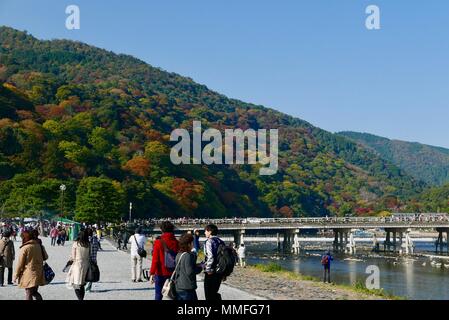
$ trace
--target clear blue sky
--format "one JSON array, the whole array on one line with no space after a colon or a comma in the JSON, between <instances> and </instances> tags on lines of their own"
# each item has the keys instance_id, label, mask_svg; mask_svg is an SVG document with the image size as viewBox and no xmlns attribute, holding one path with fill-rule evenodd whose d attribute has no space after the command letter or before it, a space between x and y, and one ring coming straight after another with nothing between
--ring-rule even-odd
<instances>
[{"instance_id":1,"label":"clear blue sky","mask_svg":"<svg viewBox=\"0 0 449 320\"><path fill-rule=\"evenodd\" d=\"M78 40L119 53L131 54L155 66L187 76L227 96L267 106L301 118L329 131L350 130L368 132L392 138L449 147L449 0L394 0L306 0L265 1L261 0L156 0L129 1L75 0L42 0L38 1L0 0L0 24L27 31L40 39L65 38ZM365 8L370 4L377 4L381 10L381 31L370 31L365 28ZM65 7L71 4L79 5L81 12L81 30L68 31L65 27Z\"/></svg>"}]
</instances>

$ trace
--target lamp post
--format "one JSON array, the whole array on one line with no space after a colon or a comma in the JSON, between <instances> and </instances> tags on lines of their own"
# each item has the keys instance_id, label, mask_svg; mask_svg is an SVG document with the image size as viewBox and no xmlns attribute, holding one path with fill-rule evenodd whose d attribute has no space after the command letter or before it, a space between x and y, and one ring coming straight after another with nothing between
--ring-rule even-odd
<instances>
[{"instance_id":1,"label":"lamp post","mask_svg":"<svg viewBox=\"0 0 449 320\"><path fill-rule=\"evenodd\" d=\"M132 202L130 202L129 207L129 223L131 223L131 218L132 206Z\"/></svg>"},{"instance_id":2,"label":"lamp post","mask_svg":"<svg viewBox=\"0 0 449 320\"><path fill-rule=\"evenodd\" d=\"M66 185L62 184L60 185L61 195L61 215L64 216L64 192L66 189Z\"/></svg>"}]
</instances>

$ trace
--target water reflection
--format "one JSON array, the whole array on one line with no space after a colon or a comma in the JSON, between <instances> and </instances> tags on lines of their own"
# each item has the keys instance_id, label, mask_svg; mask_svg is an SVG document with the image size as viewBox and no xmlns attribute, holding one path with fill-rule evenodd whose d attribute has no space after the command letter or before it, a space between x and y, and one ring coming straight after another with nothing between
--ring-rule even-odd
<instances>
[{"instance_id":1,"label":"water reflection","mask_svg":"<svg viewBox=\"0 0 449 320\"><path fill-rule=\"evenodd\" d=\"M331 269L331 281L341 284L353 284L359 282L365 283L368 276L365 269L370 265L375 265L379 267L380 273L380 286L385 291L395 295L407 297L411 299L438 299L449 300L449 268L444 268L444 261L438 268L428 257L419 257L407 258L395 256L388 256L362 253L354 257L343 255L334 255L334 260ZM264 263L275 262L280 264L287 269L306 275L322 278L321 256L325 251L307 251L308 256L303 255L299 258L291 255L284 256L278 260L274 258L276 252L270 245L252 244L248 246L248 262L253 263ZM432 251L432 243L417 246L417 252ZM449 266L449 260L445 260L446 265Z\"/></svg>"}]
</instances>

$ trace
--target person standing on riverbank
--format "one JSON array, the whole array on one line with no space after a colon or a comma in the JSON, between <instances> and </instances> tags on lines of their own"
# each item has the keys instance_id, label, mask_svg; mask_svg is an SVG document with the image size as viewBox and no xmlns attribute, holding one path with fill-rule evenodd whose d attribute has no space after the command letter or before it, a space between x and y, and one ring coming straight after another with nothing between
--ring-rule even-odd
<instances>
[{"instance_id":1,"label":"person standing on riverbank","mask_svg":"<svg viewBox=\"0 0 449 320\"><path fill-rule=\"evenodd\" d=\"M224 244L223 240L217 237L218 229L216 225L211 224L206 226L205 230L205 234L207 239L204 246L205 256L205 264L204 273L205 271L204 283L205 299L212 301L222 300L221 296L218 292L223 279L222 275L216 272L216 268L218 261L218 248L220 244Z\"/></svg>"},{"instance_id":2,"label":"person standing on riverbank","mask_svg":"<svg viewBox=\"0 0 449 320\"><path fill-rule=\"evenodd\" d=\"M238 252L238 255L240 267L246 268L246 249L244 244L242 243L239 248L237 252Z\"/></svg>"},{"instance_id":3,"label":"person standing on riverbank","mask_svg":"<svg viewBox=\"0 0 449 320\"><path fill-rule=\"evenodd\" d=\"M328 283L331 283L330 279L330 275L331 261L333 261L333 257L331 255L329 250L325 255L322 256L321 263L323 267L323 282L326 283L326 279Z\"/></svg>"}]
</instances>

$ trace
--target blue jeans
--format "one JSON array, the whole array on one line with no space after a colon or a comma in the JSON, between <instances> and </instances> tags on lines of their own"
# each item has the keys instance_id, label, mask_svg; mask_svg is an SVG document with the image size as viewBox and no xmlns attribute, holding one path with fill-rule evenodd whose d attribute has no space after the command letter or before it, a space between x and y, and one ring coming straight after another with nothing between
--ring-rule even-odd
<instances>
[{"instance_id":1,"label":"blue jeans","mask_svg":"<svg viewBox=\"0 0 449 320\"><path fill-rule=\"evenodd\" d=\"M156 275L154 276L155 286L155 300L162 300L163 296L162 295L162 289L166 280L170 278L170 276L162 276Z\"/></svg>"},{"instance_id":2,"label":"blue jeans","mask_svg":"<svg viewBox=\"0 0 449 320\"><path fill-rule=\"evenodd\" d=\"M198 299L196 292L196 290L177 290L176 295L177 296L177 300L186 300L197 301Z\"/></svg>"}]
</instances>

